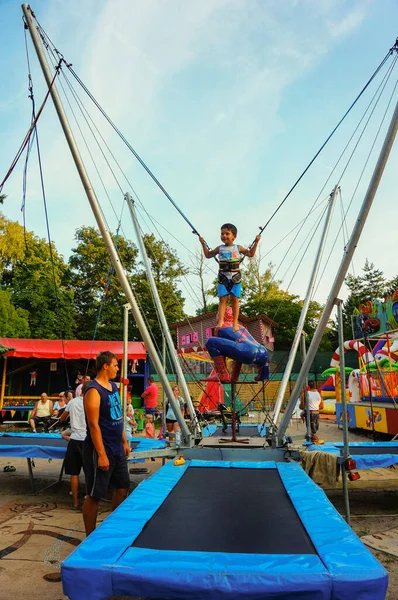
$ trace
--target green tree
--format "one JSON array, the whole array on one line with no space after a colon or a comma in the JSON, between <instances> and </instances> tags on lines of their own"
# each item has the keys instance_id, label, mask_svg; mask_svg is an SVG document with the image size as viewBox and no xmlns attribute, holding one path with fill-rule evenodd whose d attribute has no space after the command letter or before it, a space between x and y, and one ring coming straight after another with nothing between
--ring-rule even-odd
<instances>
[{"instance_id":1,"label":"green tree","mask_svg":"<svg viewBox=\"0 0 398 600\"><path fill-rule=\"evenodd\" d=\"M95 337L100 340L120 340L123 336L123 305L126 304L126 299L118 280L112 269L110 258L100 234L94 227L87 227L83 226L75 231L76 246L73 250L69 260L70 274L70 283L74 290L75 305L77 313L76 320L78 339L89 339L93 338L98 317L100 317ZM119 255L127 276L131 278L135 271L137 252L135 245L129 242L122 236L118 236L117 247ZM135 323L131 321L130 335L133 339L137 332Z\"/></svg>"},{"instance_id":2,"label":"green tree","mask_svg":"<svg viewBox=\"0 0 398 600\"><path fill-rule=\"evenodd\" d=\"M73 299L73 290L69 284L69 273L67 265L52 243L51 247L52 253L46 240L40 238L28 232L26 238L26 244L23 258L15 261L12 266L3 270L2 279L2 287L10 292L13 305L28 312L29 316L29 326L32 338L55 339L64 338L69 339L74 337L75 313Z\"/></svg>"},{"instance_id":3,"label":"green tree","mask_svg":"<svg viewBox=\"0 0 398 600\"><path fill-rule=\"evenodd\" d=\"M0 277L3 270L11 267L18 261L22 260L25 254L26 247L23 227L17 222L8 220L1 212L0 214ZM31 237L29 233L27 237Z\"/></svg>"},{"instance_id":4,"label":"green tree","mask_svg":"<svg viewBox=\"0 0 398 600\"><path fill-rule=\"evenodd\" d=\"M156 240L154 234L146 234L143 239L160 299L166 319L169 324L177 322L184 318L184 299L177 285L180 278L186 275L189 271L176 256L176 252L162 240ZM140 263L136 273L132 278L132 283L135 294L138 299L147 323L157 343L161 341L161 331L144 265Z\"/></svg>"},{"instance_id":5,"label":"green tree","mask_svg":"<svg viewBox=\"0 0 398 600\"><path fill-rule=\"evenodd\" d=\"M394 280L388 282L385 278L383 272L375 267L374 263L370 262L367 259L362 269L363 275L354 276L350 274L346 277L345 282L350 292L346 301L344 302L343 313L344 335L345 339L351 339L353 334L352 329L352 323L351 318L354 311L359 309L360 304L370 301L381 301L389 291L393 291Z\"/></svg>"},{"instance_id":6,"label":"green tree","mask_svg":"<svg viewBox=\"0 0 398 600\"><path fill-rule=\"evenodd\" d=\"M15 308L11 302L11 293L5 290L0 290L0 337L23 338L30 338L29 319L29 313L25 310L21 308Z\"/></svg>"},{"instance_id":7,"label":"green tree","mask_svg":"<svg viewBox=\"0 0 398 600\"><path fill-rule=\"evenodd\" d=\"M9 292L12 304L16 309L27 310L30 335L35 338L55 339L60 337L69 338L73 337L74 331L74 320L73 289L68 286L68 268L63 259L57 252L53 243L51 247L52 255L47 241L36 236L31 231L24 232L24 228L17 222L10 221L0 214L0 289ZM55 286L53 275L53 268L55 277ZM19 312L20 316L27 314Z\"/></svg>"}]
</instances>

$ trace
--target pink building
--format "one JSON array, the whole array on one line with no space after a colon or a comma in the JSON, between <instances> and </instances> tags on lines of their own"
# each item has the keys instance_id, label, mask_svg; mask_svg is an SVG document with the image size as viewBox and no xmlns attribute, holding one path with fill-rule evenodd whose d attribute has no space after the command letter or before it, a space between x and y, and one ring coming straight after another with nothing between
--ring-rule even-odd
<instances>
[{"instance_id":1,"label":"pink building","mask_svg":"<svg viewBox=\"0 0 398 600\"><path fill-rule=\"evenodd\" d=\"M217 312L212 312L200 316L188 318L180 322L171 325L169 329L176 330L176 335L177 349L182 353L205 351L206 340L213 335L213 330L216 323L216 316ZM268 350L273 351L274 347L274 338L272 328L278 325L274 321L264 314L253 317L247 317L240 313L239 321L251 334L258 342L265 346Z\"/></svg>"}]
</instances>

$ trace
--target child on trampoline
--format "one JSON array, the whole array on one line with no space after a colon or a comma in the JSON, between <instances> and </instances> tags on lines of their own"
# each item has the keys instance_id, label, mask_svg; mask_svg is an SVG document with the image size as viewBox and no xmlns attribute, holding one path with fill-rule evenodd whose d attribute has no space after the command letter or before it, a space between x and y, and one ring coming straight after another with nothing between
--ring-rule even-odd
<instances>
[{"instance_id":1,"label":"child on trampoline","mask_svg":"<svg viewBox=\"0 0 398 600\"><path fill-rule=\"evenodd\" d=\"M239 300L241 293L241 281L240 264L245 256L254 257L261 236L257 235L252 246L248 249L235 243L237 235L237 227L231 223L226 223L221 226L221 240L223 244L211 250L207 247L204 239L200 235L199 237L205 257L210 258L218 256L219 267L218 280L218 288L219 304L217 329L223 326L228 297L230 296L233 315L233 331L236 332L239 328L238 320L239 316Z\"/></svg>"}]
</instances>

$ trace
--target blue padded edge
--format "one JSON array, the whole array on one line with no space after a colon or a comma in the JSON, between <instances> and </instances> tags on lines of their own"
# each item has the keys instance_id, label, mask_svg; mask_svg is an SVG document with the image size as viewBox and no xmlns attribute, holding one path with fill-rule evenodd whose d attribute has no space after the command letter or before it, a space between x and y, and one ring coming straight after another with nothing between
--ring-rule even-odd
<instances>
[{"instance_id":1,"label":"blue padded edge","mask_svg":"<svg viewBox=\"0 0 398 600\"><path fill-rule=\"evenodd\" d=\"M202 431L203 435L203 436L207 437L213 435L215 432L217 428L217 425L215 424L212 424L205 426Z\"/></svg>"},{"instance_id":2,"label":"blue padded edge","mask_svg":"<svg viewBox=\"0 0 398 600\"><path fill-rule=\"evenodd\" d=\"M33 445L19 446L12 445L0 446L0 456L10 456L24 458L64 459L66 452L66 447L61 447L41 446L31 444Z\"/></svg>"},{"instance_id":3,"label":"blue padded edge","mask_svg":"<svg viewBox=\"0 0 398 600\"><path fill-rule=\"evenodd\" d=\"M356 462L356 469L361 470L365 470L375 468L388 467L398 463L398 454L357 454L352 456ZM321 451L335 454L341 456L340 449L345 445L341 442L328 442L321 445L313 444L305 448L309 451ZM363 447L364 449L368 447L392 447L396 448L398 444L397 442L350 442L349 446Z\"/></svg>"},{"instance_id":4,"label":"blue padded edge","mask_svg":"<svg viewBox=\"0 0 398 600\"><path fill-rule=\"evenodd\" d=\"M276 463L276 467L281 475L283 483L301 520L307 531L320 557L333 578L333 599L344 600L351 600L358 598L362 600L384 600L388 583L388 573L352 531L327 498L322 490L307 476L303 480L301 467L297 464Z\"/></svg>"},{"instance_id":5,"label":"blue padded edge","mask_svg":"<svg viewBox=\"0 0 398 600\"><path fill-rule=\"evenodd\" d=\"M0 436L9 437L26 437L26 438L30 437L40 440L38 439L45 438L58 438L58 439L62 436L58 433L44 433L22 432L2 432L1 431Z\"/></svg>"},{"instance_id":6,"label":"blue padded edge","mask_svg":"<svg viewBox=\"0 0 398 600\"><path fill-rule=\"evenodd\" d=\"M34 444L20 446L15 443L13 444L0 446L0 456L5 456L25 458L64 459L66 452L66 444L64 447L48 446L40 446L40 439L47 438L61 438L60 434L53 434L47 433L43 434L25 433L14 433L2 432L0 436L3 437L15 438L19 437L32 438L38 443Z\"/></svg>"},{"instance_id":7,"label":"blue padded edge","mask_svg":"<svg viewBox=\"0 0 398 600\"><path fill-rule=\"evenodd\" d=\"M161 449L166 447L166 440L151 439L151 438L127 436L127 439L134 442L138 442L138 445L135 451L143 451L155 449Z\"/></svg>"},{"instance_id":8,"label":"blue padded edge","mask_svg":"<svg viewBox=\"0 0 398 600\"><path fill-rule=\"evenodd\" d=\"M157 449L162 449L166 447L166 440L160 440L149 438L127 436L128 441L138 442L138 446L134 450L134 452L145 451ZM145 462L146 458L136 458L134 459L128 459L128 462L135 463L141 463Z\"/></svg>"}]
</instances>

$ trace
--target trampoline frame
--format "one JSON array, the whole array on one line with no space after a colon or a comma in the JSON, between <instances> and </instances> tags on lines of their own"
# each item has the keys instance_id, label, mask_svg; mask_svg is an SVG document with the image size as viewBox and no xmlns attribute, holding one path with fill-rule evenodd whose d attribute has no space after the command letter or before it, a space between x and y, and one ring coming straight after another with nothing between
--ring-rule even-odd
<instances>
[{"instance_id":1,"label":"trampoline frame","mask_svg":"<svg viewBox=\"0 0 398 600\"><path fill-rule=\"evenodd\" d=\"M258 462L229 462L193 460L177 467L171 462L139 486L61 565L64 592L72 600L101 600L114 596L136 596L154 598L171 598L179 600L241 600L267 598L299 598L303 600L351 600L354 596L365 600L384 600L389 575L360 541L330 503L322 490L312 482L299 465L292 463ZM131 547L133 542L190 466L244 469L277 469L289 497L317 552L313 555L230 554L222 552L185 552L156 550Z\"/></svg>"}]
</instances>

